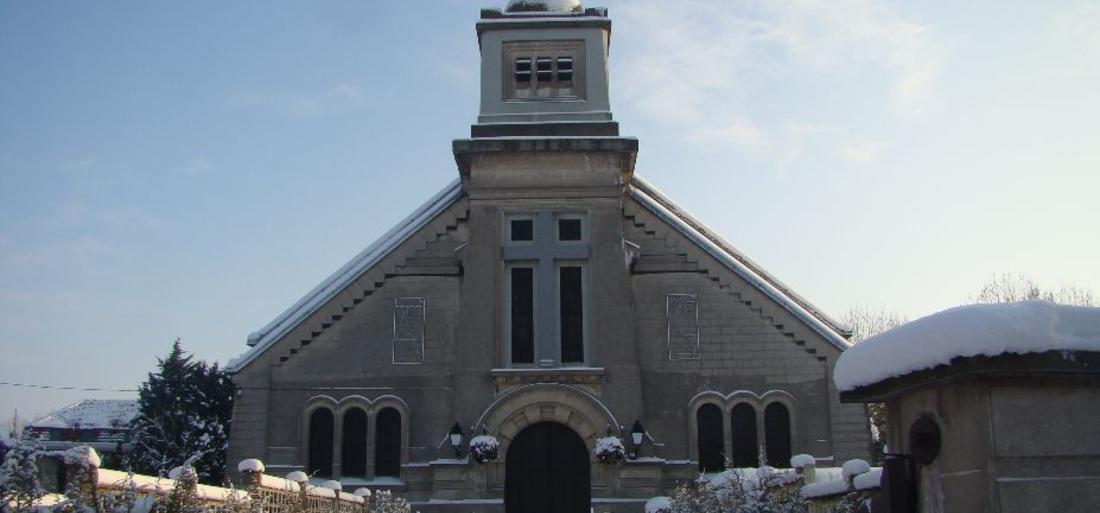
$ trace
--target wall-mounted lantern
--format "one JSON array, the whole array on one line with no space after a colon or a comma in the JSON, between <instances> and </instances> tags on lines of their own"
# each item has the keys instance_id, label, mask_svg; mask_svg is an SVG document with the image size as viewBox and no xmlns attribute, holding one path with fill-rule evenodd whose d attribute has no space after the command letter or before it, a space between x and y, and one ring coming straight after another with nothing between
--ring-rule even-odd
<instances>
[{"instance_id":1,"label":"wall-mounted lantern","mask_svg":"<svg viewBox=\"0 0 1100 513\"><path fill-rule=\"evenodd\" d=\"M640 421L636 420L633 425L631 431L632 450L630 455L631 459L637 459L642 444L644 440L645 430Z\"/></svg>"},{"instance_id":2,"label":"wall-mounted lantern","mask_svg":"<svg viewBox=\"0 0 1100 513\"><path fill-rule=\"evenodd\" d=\"M460 451L464 435L463 431L459 423L456 421L450 429L449 437L450 443L455 452L456 459L461 457Z\"/></svg>"}]
</instances>

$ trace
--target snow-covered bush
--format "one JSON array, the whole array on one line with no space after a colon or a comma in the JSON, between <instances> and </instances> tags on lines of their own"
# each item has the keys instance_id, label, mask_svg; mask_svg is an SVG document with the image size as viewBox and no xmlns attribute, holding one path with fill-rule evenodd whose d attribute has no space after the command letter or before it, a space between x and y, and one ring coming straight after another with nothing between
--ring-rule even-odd
<instances>
[{"instance_id":1,"label":"snow-covered bush","mask_svg":"<svg viewBox=\"0 0 1100 513\"><path fill-rule=\"evenodd\" d=\"M35 501L45 493L39 481L36 461L41 451L38 447L24 443L6 448L4 460L0 464L0 504L5 510L10 506L14 512L22 512L31 510Z\"/></svg>"},{"instance_id":2,"label":"snow-covered bush","mask_svg":"<svg viewBox=\"0 0 1100 513\"><path fill-rule=\"evenodd\" d=\"M403 498L393 495L391 491L387 490L381 490L375 492L372 497L371 508L371 513L410 513L411 508L408 502Z\"/></svg>"},{"instance_id":3,"label":"snow-covered bush","mask_svg":"<svg viewBox=\"0 0 1100 513\"><path fill-rule=\"evenodd\" d=\"M756 469L730 469L714 476L702 477L679 487L672 493L668 512L673 513L807 513L807 503L798 492L804 478L792 470L778 470L767 466Z\"/></svg>"},{"instance_id":4,"label":"snow-covered bush","mask_svg":"<svg viewBox=\"0 0 1100 513\"><path fill-rule=\"evenodd\" d=\"M478 463L483 463L496 460L498 456L499 446L500 445L498 439L489 435L479 435L470 440L470 453Z\"/></svg>"},{"instance_id":5,"label":"snow-covered bush","mask_svg":"<svg viewBox=\"0 0 1100 513\"><path fill-rule=\"evenodd\" d=\"M171 492L165 497L162 504L164 513L205 513L204 508L197 496L198 477L194 468L189 465L190 461L183 466L173 469L172 474L175 474L175 485Z\"/></svg>"},{"instance_id":6,"label":"snow-covered bush","mask_svg":"<svg viewBox=\"0 0 1100 513\"><path fill-rule=\"evenodd\" d=\"M610 464L615 464L621 462L625 457L625 448L621 439L616 436L609 436L597 439L592 452L601 463Z\"/></svg>"}]
</instances>

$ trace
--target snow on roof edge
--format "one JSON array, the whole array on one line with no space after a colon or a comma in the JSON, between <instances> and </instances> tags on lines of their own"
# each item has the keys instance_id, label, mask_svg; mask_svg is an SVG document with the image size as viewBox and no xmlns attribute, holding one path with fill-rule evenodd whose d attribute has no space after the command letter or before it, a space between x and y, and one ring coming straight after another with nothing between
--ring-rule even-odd
<instances>
[{"instance_id":1,"label":"snow on roof edge","mask_svg":"<svg viewBox=\"0 0 1100 513\"><path fill-rule=\"evenodd\" d=\"M315 312L394 249L426 225L439 214L454 204L463 194L461 180L457 178L386 232L264 327L249 336L250 349L227 363L225 369L231 373L237 372Z\"/></svg>"},{"instance_id":2,"label":"snow on roof edge","mask_svg":"<svg viewBox=\"0 0 1100 513\"><path fill-rule=\"evenodd\" d=\"M944 310L907 323L856 344L838 360L832 377L838 391L845 392L890 379L949 364L954 358L982 356L991 357L1009 353L1022 354L1055 351L1083 350L1100 352L1100 308L1056 304L1035 300L1010 303L962 305Z\"/></svg>"},{"instance_id":3,"label":"snow on roof edge","mask_svg":"<svg viewBox=\"0 0 1100 513\"><path fill-rule=\"evenodd\" d=\"M61 428L66 429L73 428L75 423L86 429L112 429L117 427L111 425L111 421L117 419L127 424L138 414L138 401L133 399L83 399L72 403L46 414L27 424L26 427L41 428Z\"/></svg>"},{"instance_id":4,"label":"snow on roof edge","mask_svg":"<svg viewBox=\"0 0 1100 513\"><path fill-rule=\"evenodd\" d=\"M845 337L849 332L834 320L765 271L726 241L693 217L648 182L635 175L632 180L631 196L656 215L670 224L740 276L770 297L842 351L851 347Z\"/></svg>"}]
</instances>

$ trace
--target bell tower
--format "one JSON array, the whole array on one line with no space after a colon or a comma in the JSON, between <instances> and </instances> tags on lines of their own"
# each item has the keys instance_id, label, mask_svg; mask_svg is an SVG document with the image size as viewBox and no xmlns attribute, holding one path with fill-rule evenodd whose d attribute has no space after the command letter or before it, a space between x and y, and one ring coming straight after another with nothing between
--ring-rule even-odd
<instances>
[{"instance_id":1,"label":"bell tower","mask_svg":"<svg viewBox=\"0 0 1100 513\"><path fill-rule=\"evenodd\" d=\"M605 8L583 8L578 0L512 0L504 10L497 8L484 9L476 26L481 54L481 98L478 120L471 128L472 138L519 136L618 136L618 124L612 120L608 94L608 58L611 24Z\"/></svg>"}]
</instances>

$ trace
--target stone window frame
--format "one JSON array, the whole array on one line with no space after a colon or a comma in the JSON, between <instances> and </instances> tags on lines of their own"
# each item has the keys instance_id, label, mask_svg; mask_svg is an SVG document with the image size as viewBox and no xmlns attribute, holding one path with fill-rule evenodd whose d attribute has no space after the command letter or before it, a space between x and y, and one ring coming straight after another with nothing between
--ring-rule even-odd
<instances>
[{"instance_id":1,"label":"stone window frame","mask_svg":"<svg viewBox=\"0 0 1100 513\"><path fill-rule=\"evenodd\" d=\"M571 39L567 40L528 40L504 42L502 51L503 61L502 65L503 101L548 101L577 100L582 101L586 99L585 60L586 42L582 39ZM534 89L537 82L537 61L539 57L550 58L552 66L551 94L547 96L523 96L519 91L525 89ZM567 93L561 94L558 67L560 60L571 57L572 69L572 81ZM530 63L530 87L519 87L517 80L517 62L521 59L528 59Z\"/></svg>"},{"instance_id":2,"label":"stone window frame","mask_svg":"<svg viewBox=\"0 0 1100 513\"><path fill-rule=\"evenodd\" d=\"M417 365L424 364L426 359L426 350L425 345L427 317L427 302L425 297L395 297L393 305L393 329L392 344L391 363L395 365ZM404 307L398 306L401 301L420 301L419 307L422 309L422 320L420 328L419 340L420 350L420 359L417 361L407 360L398 361L398 344L405 341L416 340L414 339L398 339L398 309Z\"/></svg>"},{"instance_id":3,"label":"stone window frame","mask_svg":"<svg viewBox=\"0 0 1100 513\"><path fill-rule=\"evenodd\" d=\"M699 324L699 298L697 293L693 292L684 292L680 293L666 293L666 343L668 358L669 361L689 360L701 360L701 332ZM677 353L673 351L672 331L671 302L673 297L687 297L691 298L691 302L694 306L694 318L695 336L694 353Z\"/></svg>"},{"instance_id":4,"label":"stone window frame","mask_svg":"<svg viewBox=\"0 0 1100 513\"><path fill-rule=\"evenodd\" d=\"M719 407L723 413L724 455L732 456L733 439L732 422L732 409L739 404L746 403L753 407L756 412L757 447L766 447L767 435L764 423L764 409L772 403L781 403L786 407L789 417L789 430L791 453L795 455L804 452L800 449L798 424L800 420L798 402L792 394L783 390L773 389L760 394L745 390L739 390L726 394L711 390L699 393L689 400L687 407L688 437L688 459L697 464L698 447L696 418L699 408L706 404L713 404ZM789 461L779 465L769 462L772 467L789 468Z\"/></svg>"},{"instance_id":5,"label":"stone window frame","mask_svg":"<svg viewBox=\"0 0 1100 513\"><path fill-rule=\"evenodd\" d=\"M308 452L310 437L310 418L317 409L328 409L333 416L332 479L337 480L348 478L365 478L372 481L376 476L375 450L377 429L376 422L378 412L386 408L394 408L400 416L401 437L400 462L402 466L409 462L410 434L411 418L409 404L396 395L383 395L372 400L360 395L350 395L339 400L327 395L317 395L307 399L302 411L298 457L304 470L308 464ZM343 427L345 414L352 409L361 409L367 414L366 466L366 476L343 475Z\"/></svg>"},{"instance_id":6,"label":"stone window frame","mask_svg":"<svg viewBox=\"0 0 1100 513\"><path fill-rule=\"evenodd\" d=\"M503 276L501 282L502 328L502 366L506 368L545 368L539 357L540 344L545 343L545 330L539 325L540 292L543 285L538 278L539 265L537 261L523 260L503 261ZM588 214L587 210L574 208L504 211L502 225L502 246L537 246L540 236L552 236L555 243L565 246L581 246L590 244ZM512 272L513 268L528 268L534 270L532 287L533 330L534 362L512 363L511 288ZM560 269L563 265L581 268L582 334L582 348L583 360L579 362L562 362L560 351L561 338L560 325L552 331L557 334L559 347L559 358L555 366L588 366L590 361L590 328L589 257L583 259L565 258L554 261L554 310L560 312ZM581 223L581 240L571 241L560 241L558 221L562 219L579 219ZM512 241L511 234L513 220L532 220L532 241ZM539 211L549 211L553 217L552 234L540 234L538 219ZM560 314L555 318L560 323Z\"/></svg>"}]
</instances>

